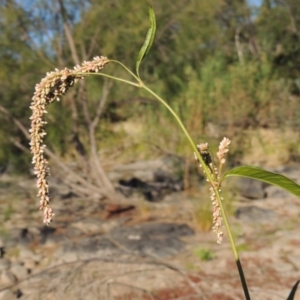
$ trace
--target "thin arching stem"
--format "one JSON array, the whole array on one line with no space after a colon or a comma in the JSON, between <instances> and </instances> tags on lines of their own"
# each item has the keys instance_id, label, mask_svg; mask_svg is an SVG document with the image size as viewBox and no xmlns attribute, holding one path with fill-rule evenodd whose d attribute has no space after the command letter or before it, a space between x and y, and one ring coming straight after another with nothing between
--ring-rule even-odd
<instances>
[{"instance_id":1,"label":"thin arching stem","mask_svg":"<svg viewBox=\"0 0 300 300\"><path fill-rule=\"evenodd\" d=\"M138 76L137 76L128 68L122 63L116 60L109 60L109 62L113 62L118 64L122 66L122 68L123 68L130 74L139 82L141 81Z\"/></svg>"},{"instance_id":2,"label":"thin arching stem","mask_svg":"<svg viewBox=\"0 0 300 300\"><path fill-rule=\"evenodd\" d=\"M113 79L113 80L120 81L139 88L143 88L145 90L157 99L161 103L166 107L173 116L182 130L189 142L197 158L201 164L210 183L215 193L221 212L222 216L228 235L237 266L245 296L245 300L250 300L250 297L245 278L233 237L230 227L223 205L219 190L218 185L215 185L215 181L211 174L209 169L206 165L190 135L181 120L173 109L159 96L149 88L131 71L123 64L118 61L114 60L109 60L119 64L131 75L137 80L137 83L103 73L78 73L78 75L97 75Z\"/></svg>"},{"instance_id":3,"label":"thin arching stem","mask_svg":"<svg viewBox=\"0 0 300 300\"><path fill-rule=\"evenodd\" d=\"M197 148L190 135L183 124L181 120L172 108L159 96L144 84L143 83L142 88L144 89L154 96L155 98L165 106L174 117L180 127L184 133L188 140L194 152L201 164L204 170L206 175L214 190L221 212L222 216L228 235L237 266L240 277L244 292L245 298L246 300L250 300L250 296L243 271L235 244L231 229L225 212L219 190L214 184L214 180L208 168L202 158Z\"/></svg>"},{"instance_id":4,"label":"thin arching stem","mask_svg":"<svg viewBox=\"0 0 300 300\"><path fill-rule=\"evenodd\" d=\"M83 76L92 75L96 75L109 78L117 81L123 82L130 85L137 87L141 87L142 86L138 83L137 83L127 80L117 77L109 75L105 73L82 73L79 72L75 74L78 75Z\"/></svg>"}]
</instances>

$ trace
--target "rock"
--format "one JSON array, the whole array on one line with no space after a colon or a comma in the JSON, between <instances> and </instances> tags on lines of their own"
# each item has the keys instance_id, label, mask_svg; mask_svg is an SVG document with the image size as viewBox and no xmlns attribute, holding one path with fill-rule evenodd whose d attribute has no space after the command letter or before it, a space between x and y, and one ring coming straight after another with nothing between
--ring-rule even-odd
<instances>
[{"instance_id":1,"label":"rock","mask_svg":"<svg viewBox=\"0 0 300 300\"><path fill-rule=\"evenodd\" d=\"M167 194L171 192L183 190L184 185L182 175L184 171L184 160L173 156L167 156L160 159L149 161L141 161L130 164L117 166L108 174L111 180L117 185L119 190L126 196L128 197L135 193L142 194L147 201L157 201L162 199Z\"/></svg>"},{"instance_id":2,"label":"rock","mask_svg":"<svg viewBox=\"0 0 300 300\"><path fill-rule=\"evenodd\" d=\"M39 238L39 231L37 227L25 227L26 221L24 221L24 227L17 227L13 226L9 231L10 239L6 242L6 246L9 247L19 246L20 244L25 247L30 243L34 242L35 241Z\"/></svg>"},{"instance_id":3,"label":"rock","mask_svg":"<svg viewBox=\"0 0 300 300\"><path fill-rule=\"evenodd\" d=\"M30 259L36 262L39 262L41 259L41 255L39 254L37 254L27 248L23 247L20 247L19 256L19 257L21 260L24 259Z\"/></svg>"},{"instance_id":4,"label":"rock","mask_svg":"<svg viewBox=\"0 0 300 300\"><path fill-rule=\"evenodd\" d=\"M74 193L73 193L72 189L59 179L54 177L55 176L51 176L50 178L49 176L49 184L51 187L51 198L68 199L72 198L73 197L77 195Z\"/></svg>"},{"instance_id":5,"label":"rock","mask_svg":"<svg viewBox=\"0 0 300 300\"><path fill-rule=\"evenodd\" d=\"M43 246L47 245L48 246L54 245L63 240L64 240L64 237L60 230L63 227L56 223L55 222L56 227L54 226L45 226L39 227L35 229L35 233L34 242L42 244Z\"/></svg>"},{"instance_id":6,"label":"rock","mask_svg":"<svg viewBox=\"0 0 300 300\"><path fill-rule=\"evenodd\" d=\"M87 234L92 233L97 233L101 232L103 221L99 219L93 218L88 218L81 220L73 223L72 222L71 227L78 229L83 233Z\"/></svg>"},{"instance_id":7,"label":"rock","mask_svg":"<svg viewBox=\"0 0 300 300\"><path fill-rule=\"evenodd\" d=\"M20 229L19 241L22 243L27 244L33 242L34 238L34 233L30 232L28 228L24 228Z\"/></svg>"},{"instance_id":8,"label":"rock","mask_svg":"<svg viewBox=\"0 0 300 300\"><path fill-rule=\"evenodd\" d=\"M19 253L19 255L18 262L22 264L26 270L30 271L29 272L35 268L37 264L41 261L42 257L40 254L37 254L28 249L24 247L21 247Z\"/></svg>"},{"instance_id":9,"label":"rock","mask_svg":"<svg viewBox=\"0 0 300 300\"><path fill-rule=\"evenodd\" d=\"M167 223L150 223L127 227L119 227L114 229L106 235L101 235L80 239L74 242L68 242L64 244L60 250L59 258L61 259L69 253L74 253L70 256L75 259L77 257L84 259L96 257L100 258L115 256L117 256L123 253L134 253L140 255L147 255L159 257L166 257L174 255L183 249L185 245L179 238L183 236L188 236L194 234L194 231L185 224Z\"/></svg>"},{"instance_id":10,"label":"rock","mask_svg":"<svg viewBox=\"0 0 300 300\"><path fill-rule=\"evenodd\" d=\"M77 237L84 234L98 233L99 234L108 232L114 228L119 226L123 222L121 218L117 218L113 219L113 218L105 220L105 221L95 218L87 218L73 223L71 223L69 227L67 227L65 235L70 238L71 237ZM106 217L109 217L107 213Z\"/></svg>"},{"instance_id":11,"label":"rock","mask_svg":"<svg viewBox=\"0 0 300 300\"><path fill-rule=\"evenodd\" d=\"M246 207L241 207L236 210L235 216L242 221L249 222L259 222L263 223L264 222L268 222L277 218L277 214L272 211L268 209L265 209L254 206L244 206Z\"/></svg>"},{"instance_id":12,"label":"rock","mask_svg":"<svg viewBox=\"0 0 300 300\"><path fill-rule=\"evenodd\" d=\"M299 270L300 266L300 256L298 255L290 255L289 254L288 259L292 264L294 268L298 268Z\"/></svg>"},{"instance_id":13,"label":"rock","mask_svg":"<svg viewBox=\"0 0 300 300\"><path fill-rule=\"evenodd\" d=\"M13 284L17 281L16 277L8 270L4 270L6 271L2 271L0 277L0 286L3 287L9 286Z\"/></svg>"},{"instance_id":14,"label":"rock","mask_svg":"<svg viewBox=\"0 0 300 300\"><path fill-rule=\"evenodd\" d=\"M98 258L105 258L109 256L115 256L123 252L118 247L104 236L96 236L85 238L72 242L68 242L62 245L62 247L57 251L56 256L58 255L60 261L72 261L80 259L88 259L97 257Z\"/></svg>"},{"instance_id":15,"label":"rock","mask_svg":"<svg viewBox=\"0 0 300 300\"><path fill-rule=\"evenodd\" d=\"M293 195L285 190L282 189L276 186L268 186L265 190L268 198L277 199L287 199L291 197L293 197Z\"/></svg>"},{"instance_id":16,"label":"rock","mask_svg":"<svg viewBox=\"0 0 300 300\"><path fill-rule=\"evenodd\" d=\"M37 262L31 258L25 258L24 260L23 258L23 262L24 268L27 270L27 274L28 272L30 273L34 268L35 270L35 268L37 264Z\"/></svg>"},{"instance_id":17,"label":"rock","mask_svg":"<svg viewBox=\"0 0 300 300\"><path fill-rule=\"evenodd\" d=\"M164 182L155 182L149 183L142 181L139 179L134 177L127 181L123 179L119 181L118 190L128 197L131 196L135 193L141 194L148 201L153 202L157 201L162 200L165 195L175 191L179 191L183 190L183 182L181 181L176 182L171 180Z\"/></svg>"},{"instance_id":18,"label":"rock","mask_svg":"<svg viewBox=\"0 0 300 300\"><path fill-rule=\"evenodd\" d=\"M77 237L82 235L82 231L79 229L72 226L73 224L70 225L70 226L66 228L65 232L65 236L66 238L70 238Z\"/></svg>"},{"instance_id":19,"label":"rock","mask_svg":"<svg viewBox=\"0 0 300 300\"><path fill-rule=\"evenodd\" d=\"M59 260L61 263L68 262L66 263L71 262L78 261L80 257L81 256L77 254L76 251L70 251L72 252L65 251L65 250L64 248L63 254L59 255Z\"/></svg>"},{"instance_id":20,"label":"rock","mask_svg":"<svg viewBox=\"0 0 300 300\"><path fill-rule=\"evenodd\" d=\"M106 221L102 223L101 228L101 232L106 233L119 226L124 222L121 218L114 218L116 219L112 219L104 220Z\"/></svg>"},{"instance_id":21,"label":"rock","mask_svg":"<svg viewBox=\"0 0 300 300\"><path fill-rule=\"evenodd\" d=\"M2 258L0 260L0 272L5 270L9 269L9 268L11 264L11 263L8 259Z\"/></svg>"},{"instance_id":22,"label":"rock","mask_svg":"<svg viewBox=\"0 0 300 300\"><path fill-rule=\"evenodd\" d=\"M288 273L293 271L295 267L294 265L293 265L289 262L283 262L281 261L274 264L274 269L278 272L283 274L284 273Z\"/></svg>"},{"instance_id":23,"label":"rock","mask_svg":"<svg viewBox=\"0 0 300 300\"><path fill-rule=\"evenodd\" d=\"M266 197L266 193L264 189L265 187L265 183L255 180L247 178L239 178L236 183L236 187L239 192L242 196L247 198L250 199L261 199Z\"/></svg>"},{"instance_id":24,"label":"rock","mask_svg":"<svg viewBox=\"0 0 300 300\"><path fill-rule=\"evenodd\" d=\"M194 231L185 224L167 223L150 223L146 224L142 224L131 227L116 228L108 235L115 241L129 251L142 255L147 255L159 257L167 257L176 254L184 248L184 243L178 238L185 236L193 235Z\"/></svg>"},{"instance_id":25,"label":"rock","mask_svg":"<svg viewBox=\"0 0 300 300\"><path fill-rule=\"evenodd\" d=\"M48 226L43 226L40 230L40 242L43 244L45 244L49 238L53 238L54 233L56 232L56 228Z\"/></svg>"},{"instance_id":26,"label":"rock","mask_svg":"<svg viewBox=\"0 0 300 300\"><path fill-rule=\"evenodd\" d=\"M16 300L17 298L11 290L7 289L0 292L0 300Z\"/></svg>"},{"instance_id":27,"label":"rock","mask_svg":"<svg viewBox=\"0 0 300 300\"><path fill-rule=\"evenodd\" d=\"M139 161L129 164L116 166L108 174L111 180L118 183L121 179L128 180L132 178L137 178L142 181L147 182L155 181L155 174L158 172L173 173L172 169L172 165L175 166L176 162L171 163L171 158L165 158L149 161Z\"/></svg>"},{"instance_id":28,"label":"rock","mask_svg":"<svg viewBox=\"0 0 300 300\"><path fill-rule=\"evenodd\" d=\"M129 180L119 180L118 190L128 197L136 193L141 194L147 200L151 202L162 200L162 199L166 194L171 193L175 191L179 191L183 190L183 181L177 181L167 180L167 178L165 182L152 182L148 183L140 180L140 179L134 177Z\"/></svg>"},{"instance_id":29,"label":"rock","mask_svg":"<svg viewBox=\"0 0 300 300\"><path fill-rule=\"evenodd\" d=\"M14 274L18 281L19 280L26 278L28 276L28 272L26 268L23 266L17 263L11 266L10 271Z\"/></svg>"}]
</instances>

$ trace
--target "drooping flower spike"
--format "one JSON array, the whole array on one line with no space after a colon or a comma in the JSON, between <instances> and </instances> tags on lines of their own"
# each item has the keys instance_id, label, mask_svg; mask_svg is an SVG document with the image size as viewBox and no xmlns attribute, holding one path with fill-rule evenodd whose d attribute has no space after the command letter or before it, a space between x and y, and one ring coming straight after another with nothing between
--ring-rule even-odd
<instances>
[{"instance_id":1,"label":"drooping flower spike","mask_svg":"<svg viewBox=\"0 0 300 300\"><path fill-rule=\"evenodd\" d=\"M59 101L61 96L65 94L67 90L86 75L83 73L96 73L102 70L104 66L108 63L108 59L102 56L98 56L91 61L84 62L82 65L74 67L74 69L66 69L60 70L56 69L55 71L47 73L45 77L35 86L35 90L30 108L32 109L30 135L31 139L30 144L31 150L33 157L32 162L34 165L34 172L37 177L38 197L40 197L40 210L43 210L44 214L44 223L48 225L51 222L54 215L53 211L50 206L49 191L49 186L47 180L49 174L48 162L44 154L44 148L47 146L43 144L43 139L46 133L44 126L47 122L45 121L44 116L47 112L45 107L56 100Z\"/></svg>"}]
</instances>

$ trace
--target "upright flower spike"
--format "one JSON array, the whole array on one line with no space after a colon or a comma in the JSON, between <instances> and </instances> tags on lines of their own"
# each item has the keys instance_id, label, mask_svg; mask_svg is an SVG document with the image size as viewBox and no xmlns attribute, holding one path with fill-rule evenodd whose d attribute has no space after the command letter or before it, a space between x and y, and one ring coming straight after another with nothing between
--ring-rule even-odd
<instances>
[{"instance_id":1,"label":"upright flower spike","mask_svg":"<svg viewBox=\"0 0 300 300\"><path fill-rule=\"evenodd\" d=\"M217 178L218 176L218 181L220 181L221 177L220 178L221 174L222 166L224 165L226 161L225 157L227 153L229 150L229 146L231 143L231 142L228 138L224 137L222 141L220 142L219 149L217 153L217 155L219 162L219 168Z\"/></svg>"},{"instance_id":2,"label":"upright flower spike","mask_svg":"<svg viewBox=\"0 0 300 300\"><path fill-rule=\"evenodd\" d=\"M212 203L213 211L213 225L212 229L217 236L217 243L220 244L222 243L223 235L222 228L223 224L223 220L219 201L217 197L217 193L221 192L221 183L220 179L221 173L221 167L225 162L225 158L226 154L229 150L228 148L231 142L226 136L221 142L218 149L217 156L220 164L219 171L213 164L213 160L209 152L209 148L208 143L203 143L196 146L204 162L210 171L211 176L207 176L203 170L206 177L211 186L209 190L210 192L210 198ZM220 202L222 199L220 197Z\"/></svg>"},{"instance_id":3,"label":"upright flower spike","mask_svg":"<svg viewBox=\"0 0 300 300\"><path fill-rule=\"evenodd\" d=\"M222 141L220 143L219 147L219 151L217 152L217 156L221 164L224 164L225 162L225 157L226 153L230 150L228 148L231 142L228 138L224 137Z\"/></svg>"},{"instance_id":4,"label":"upright flower spike","mask_svg":"<svg viewBox=\"0 0 300 300\"><path fill-rule=\"evenodd\" d=\"M37 184L38 192L37 196L40 197L40 210L43 210L44 216L44 223L48 225L52 221L54 214L50 206L49 191L49 186L46 178L50 175L49 170L47 166L48 162L44 154L44 148L47 146L43 144L43 137L47 134L43 126L47 123L44 119L44 114L47 113L46 108L48 105L56 100L59 101L59 98L66 93L68 89L85 76L83 73L96 73L102 70L105 65L109 62L107 58L102 56L98 56L91 61L84 62L81 66L77 66L72 70L66 68L62 70L57 69L53 72L47 73L40 83L35 86L35 90L30 108L32 109L30 135L31 139L30 143L31 151L33 156L32 161L34 165L34 172L37 177Z\"/></svg>"}]
</instances>

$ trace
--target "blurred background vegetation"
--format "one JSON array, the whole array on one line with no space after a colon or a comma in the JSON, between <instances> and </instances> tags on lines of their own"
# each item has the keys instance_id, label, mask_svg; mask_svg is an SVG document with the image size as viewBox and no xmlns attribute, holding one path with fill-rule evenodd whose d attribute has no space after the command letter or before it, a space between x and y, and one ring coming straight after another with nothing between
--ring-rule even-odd
<instances>
[{"instance_id":1,"label":"blurred background vegetation","mask_svg":"<svg viewBox=\"0 0 300 300\"><path fill-rule=\"evenodd\" d=\"M259 3L245 0L152 0L157 19L157 32L153 47L140 69L141 76L150 87L168 101L180 115L195 141L207 141L216 146L224 135L234 139L233 152L233 162L238 163L251 146L251 134L257 136L264 130L272 130L281 140L289 154L284 160L298 160L299 155L300 95L300 11L299 0L263 0ZM148 9L145 1L125 0L98 1L94 0L23 0L0 0L0 171L19 172L28 172L31 163L28 141L12 120L19 120L28 129L30 125L29 119L31 112L29 108L35 85L50 71L56 68L73 67L78 61L91 60L94 56L103 55L120 61L134 70L137 54L144 40L148 27ZM117 160L130 160L171 153L193 160L190 148L174 121L164 108L151 99L148 95L122 83L113 83L104 112L96 131L98 146L106 168ZM87 130L82 110L78 107L79 87L75 87L61 101L49 107L47 145L66 161L74 159L74 151L87 143ZM94 77L86 80L88 108L92 113L102 92L103 78ZM104 71L110 74L127 77L119 67L111 64ZM275 146L263 133L260 139ZM292 132L287 140L283 132Z\"/></svg>"}]
</instances>

